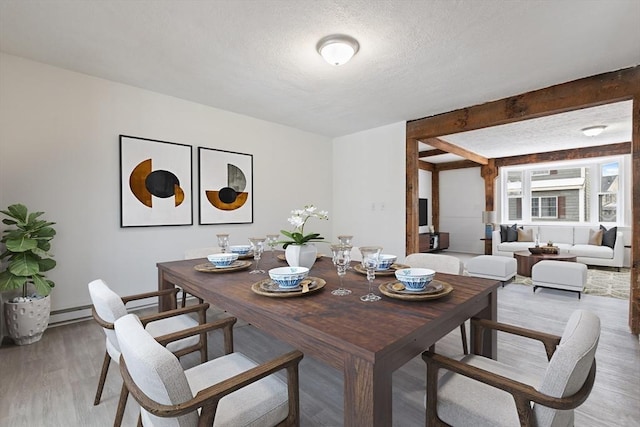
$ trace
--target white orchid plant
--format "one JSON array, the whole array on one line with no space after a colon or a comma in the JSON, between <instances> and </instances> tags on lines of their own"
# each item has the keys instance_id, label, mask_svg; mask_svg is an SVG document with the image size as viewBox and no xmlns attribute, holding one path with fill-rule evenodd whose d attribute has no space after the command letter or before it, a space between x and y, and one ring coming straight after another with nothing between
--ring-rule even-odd
<instances>
[{"instance_id":1,"label":"white orchid plant","mask_svg":"<svg viewBox=\"0 0 640 427\"><path fill-rule=\"evenodd\" d=\"M301 245L308 242L323 241L325 237L321 237L319 233L310 233L306 235L304 233L304 227L307 221L311 218L316 218L322 220L328 220L328 211L318 211L314 205L307 205L302 209L298 209L290 211L292 216L288 218L288 222L295 227L292 232L281 230L281 233L292 240L278 242L282 244L284 249L291 244Z\"/></svg>"}]
</instances>

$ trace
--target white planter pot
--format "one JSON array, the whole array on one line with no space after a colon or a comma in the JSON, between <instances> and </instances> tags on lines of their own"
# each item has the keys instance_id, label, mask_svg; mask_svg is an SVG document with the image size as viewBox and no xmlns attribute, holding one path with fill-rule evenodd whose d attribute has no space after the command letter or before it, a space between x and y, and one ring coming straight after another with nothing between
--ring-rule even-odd
<instances>
[{"instance_id":1,"label":"white planter pot","mask_svg":"<svg viewBox=\"0 0 640 427\"><path fill-rule=\"evenodd\" d=\"M50 310L50 296L26 302L4 302L4 312L7 330L10 336L17 345L24 345L33 343L40 340L44 331L47 329L49 320Z\"/></svg>"},{"instance_id":2,"label":"white planter pot","mask_svg":"<svg viewBox=\"0 0 640 427\"><path fill-rule=\"evenodd\" d=\"M285 251L285 257L289 266L296 267L304 267L311 268L316 261L317 253L317 248L312 244L306 244L302 245L288 245Z\"/></svg>"}]
</instances>

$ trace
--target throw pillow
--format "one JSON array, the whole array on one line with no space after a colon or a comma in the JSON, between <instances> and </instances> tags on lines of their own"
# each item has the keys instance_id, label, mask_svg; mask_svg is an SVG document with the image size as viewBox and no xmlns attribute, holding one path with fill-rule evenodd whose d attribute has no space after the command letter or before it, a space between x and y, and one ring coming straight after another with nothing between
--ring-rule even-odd
<instances>
[{"instance_id":1,"label":"throw pillow","mask_svg":"<svg viewBox=\"0 0 640 427\"><path fill-rule=\"evenodd\" d=\"M516 242L518 238L517 228L517 224L513 224L512 226L508 226L507 229L507 237L506 241L509 242Z\"/></svg>"},{"instance_id":2,"label":"throw pillow","mask_svg":"<svg viewBox=\"0 0 640 427\"><path fill-rule=\"evenodd\" d=\"M500 233L501 243L507 241L507 228L510 226L504 225L500 225Z\"/></svg>"},{"instance_id":3,"label":"throw pillow","mask_svg":"<svg viewBox=\"0 0 640 427\"><path fill-rule=\"evenodd\" d=\"M608 230L604 227L605 226L600 225L600 231L601 229L603 233L602 242L602 246L607 246L613 249L616 241L617 229L617 227L613 227Z\"/></svg>"},{"instance_id":4,"label":"throw pillow","mask_svg":"<svg viewBox=\"0 0 640 427\"><path fill-rule=\"evenodd\" d=\"M601 230L589 230L589 239L588 244L592 245L601 246L602 244L603 234L603 230L599 229Z\"/></svg>"},{"instance_id":5,"label":"throw pillow","mask_svg":"<svg viewBox=\"0 0 640 427\"><path fill-rule=\"evenodd\" d=\"M521 228L517 228L517 241L520 242L532 242L533 240L533 229L525 230Z\"/></svg>"}]
</instances>

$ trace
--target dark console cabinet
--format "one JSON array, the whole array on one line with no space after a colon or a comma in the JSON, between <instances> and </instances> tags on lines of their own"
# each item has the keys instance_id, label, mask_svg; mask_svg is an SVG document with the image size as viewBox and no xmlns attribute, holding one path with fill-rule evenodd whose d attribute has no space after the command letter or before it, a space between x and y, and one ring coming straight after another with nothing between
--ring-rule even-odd
<instances>
[{"instance_id":1,"label":"dark console cabinet","mask_svg":"<svg viewBox=\"0 0 640 427\"><path fill-rule=\"evenodd\" d=\"M433 252L441 250L448 249L449 245L449 232L437 232L435 233L423 233L419 234L419 252Z\"/></svg>"}]
</instances>

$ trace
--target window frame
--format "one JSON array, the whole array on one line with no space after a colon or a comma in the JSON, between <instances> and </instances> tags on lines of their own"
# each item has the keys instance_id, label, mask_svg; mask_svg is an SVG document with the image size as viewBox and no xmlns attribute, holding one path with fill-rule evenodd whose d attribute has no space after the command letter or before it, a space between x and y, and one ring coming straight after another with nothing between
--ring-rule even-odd
<instances>
[{"instance_id":1,"label":"window frame","mask_svg":"<svg viewBox=\"0 0 640 427\"><path fill-rule=\"evenodd\" d=\"M549 224L564 225L584 225L603 224L609 226L623 226L624 209L625 161L623 156L612 156L587 159L572 160L544 163L534 163L525 165L509 166L502 167L500 171L500 181L501 189L499 197L500 201L500 217L503 222L516 222L523 224L545 225ZM586 193L585 199L589 199L588 214L589 220L585 219L586 215L581 206L578 220L565 221L558 219L559 211L557 196L532 196L532 177L541 175L532 173L536 171L549 171L555 169L569 169L572 168L585 168L585 179L590 181L589 184L585 181ZM533 198L540 200L547 197L556 197L556 217L533 216L532 203ZM601 185L604 166L616 163L618 167L617 192L603 192ZM601 195L614 195L617 201L615 221L600 221L600 199ZM521 181L521 194L517 196L509 196L508 179L510 173L520 173ZM509 219L509 202L510 198L521 198L521 212L520 219ZM542 205L538 204L538 209L541 214ZM580 204L584 203L581 199Z\"/></svg>"}]
</instances>

